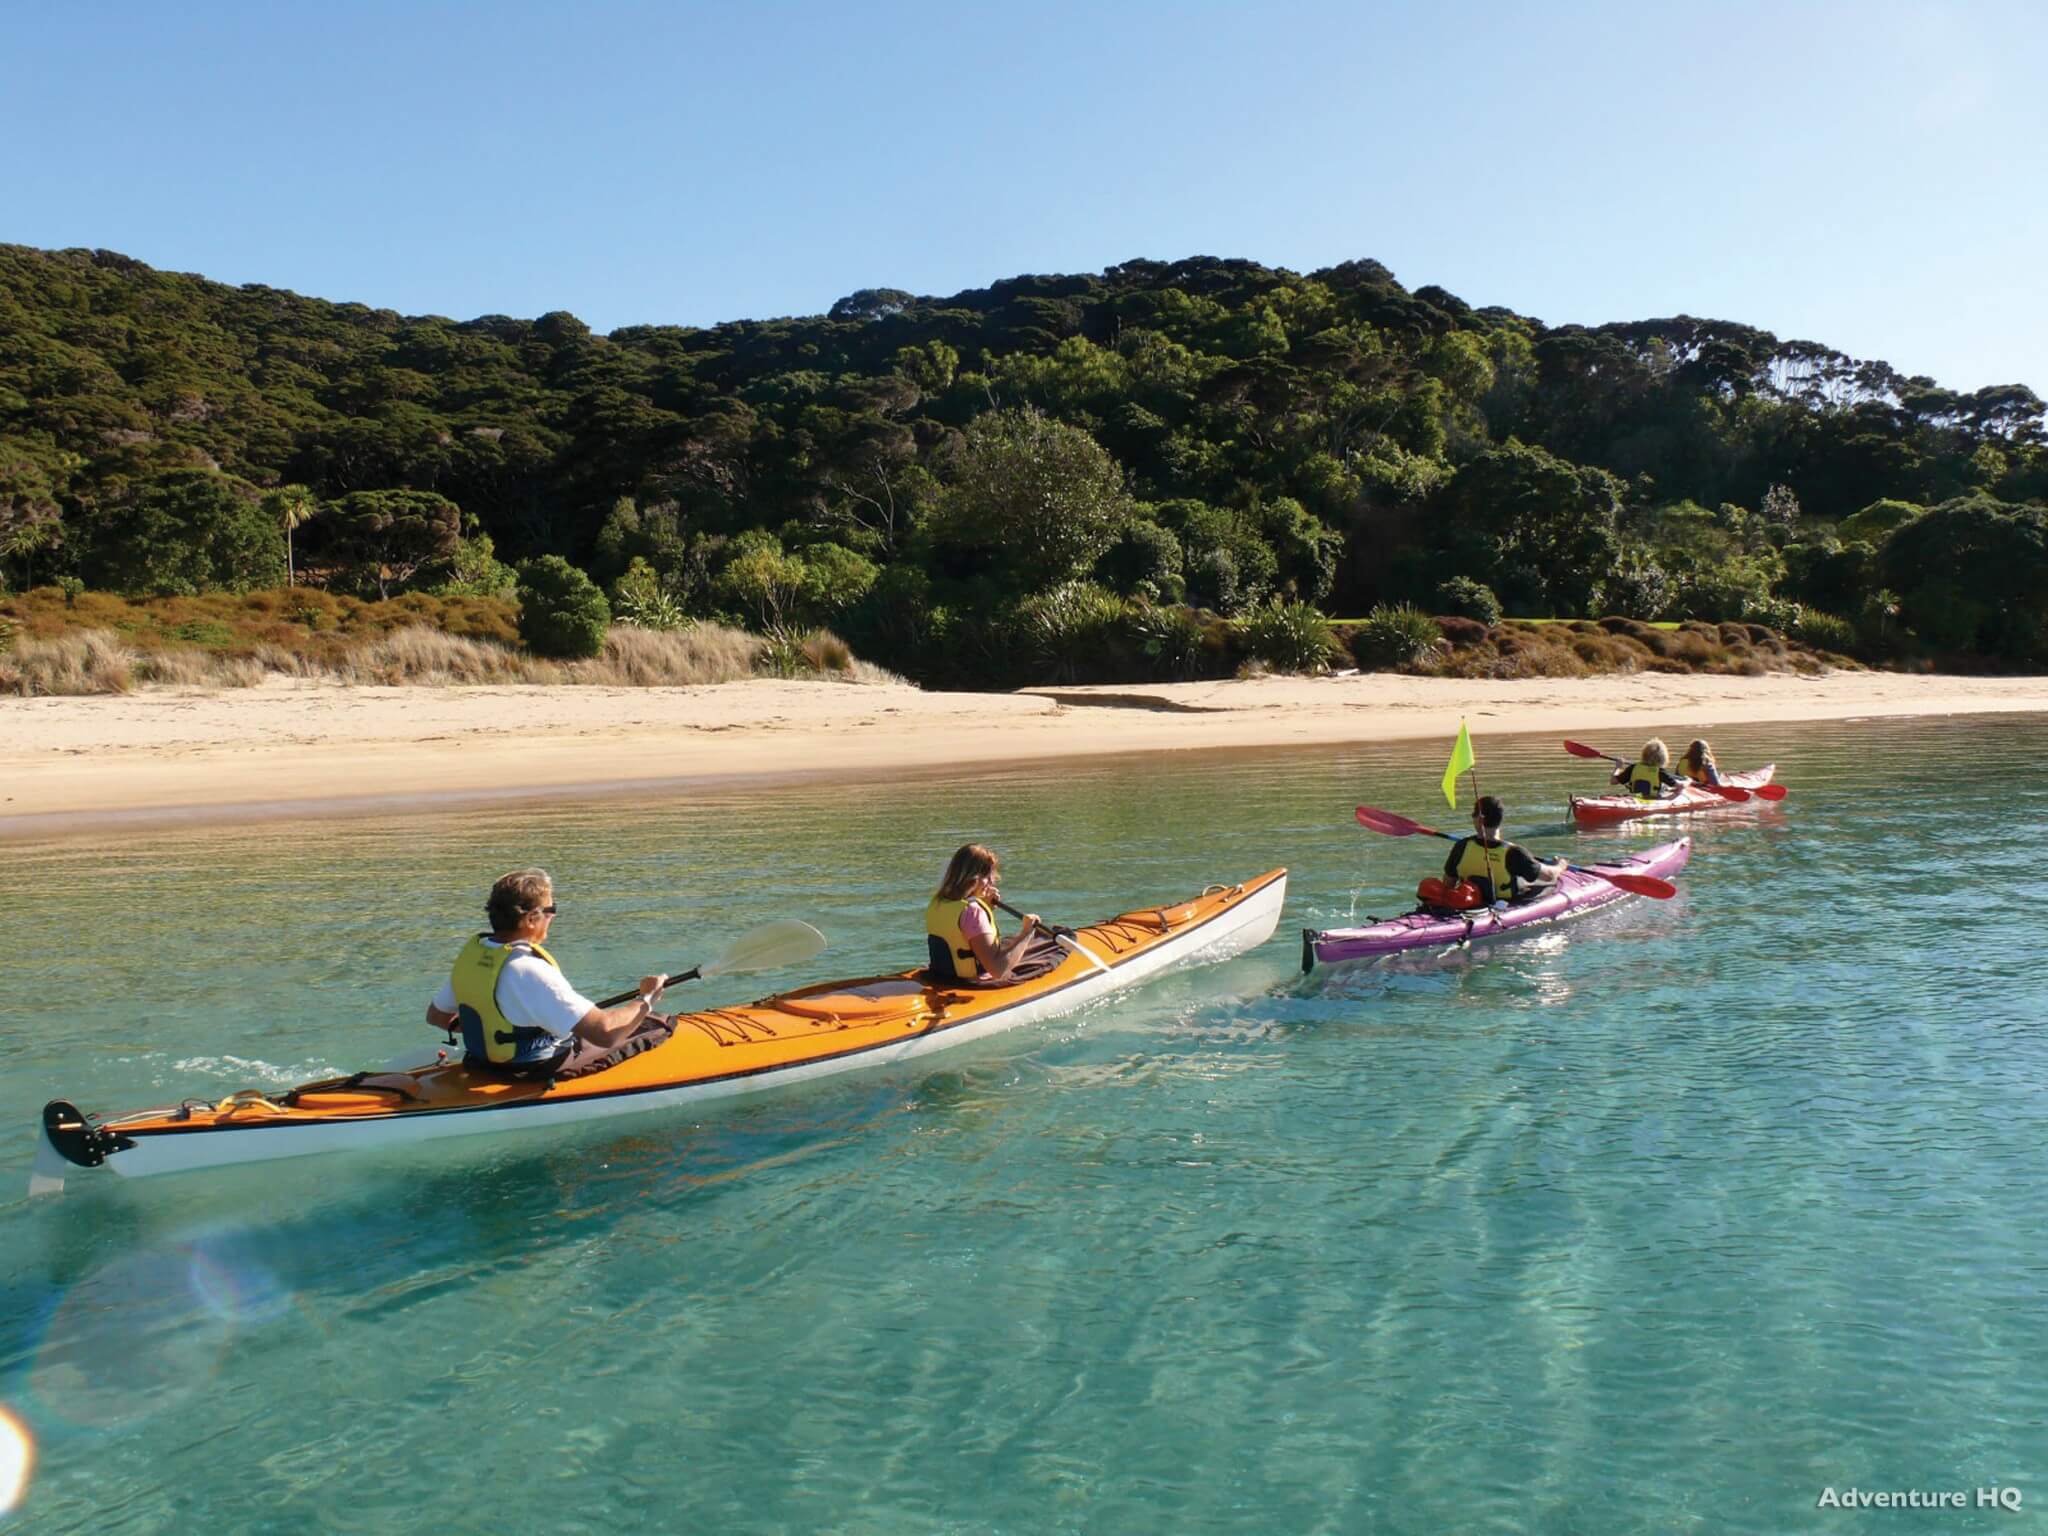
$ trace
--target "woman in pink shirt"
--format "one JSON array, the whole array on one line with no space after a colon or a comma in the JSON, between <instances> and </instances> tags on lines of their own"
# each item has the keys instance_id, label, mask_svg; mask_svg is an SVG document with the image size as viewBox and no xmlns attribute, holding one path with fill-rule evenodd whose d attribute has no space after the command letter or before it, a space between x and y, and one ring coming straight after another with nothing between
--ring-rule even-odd
<instances>
[{"instance_id":1,"label":"woman in pink shirt","mask_svg":"<svg viewBox=\"0 0 2048 1536\"><path fill-rule=\"evenodd\" d=\"M1001 939L995 917L999 865L996 855L983 845L965 844L955 853L926 912L930 975L944 981L1003 981L1009 977L1017 954L1041 927L1036 914L1024 914L1020 931L1008 940Z\"/></svg>"}]
</instances>

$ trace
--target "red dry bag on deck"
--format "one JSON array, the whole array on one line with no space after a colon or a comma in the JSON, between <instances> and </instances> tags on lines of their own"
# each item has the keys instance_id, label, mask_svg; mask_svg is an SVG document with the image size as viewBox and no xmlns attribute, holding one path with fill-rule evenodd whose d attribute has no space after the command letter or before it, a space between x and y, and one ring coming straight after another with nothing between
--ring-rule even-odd
<instances>
[{"instance_id":1,"label":"red dry bag on deck","mask_svg":"<svg viewBox=\"0 0 2048 1536\"><path fill-rule=\"evenodd\" d=\"M1438 877L1430 877L1421 881L1417 888L1417 897L1424 905L1441 910L1462 911L1479 909L1486 905L1481 890L1470 880L1460 880L1453 885Z\"/></svg>"}]
</instances>

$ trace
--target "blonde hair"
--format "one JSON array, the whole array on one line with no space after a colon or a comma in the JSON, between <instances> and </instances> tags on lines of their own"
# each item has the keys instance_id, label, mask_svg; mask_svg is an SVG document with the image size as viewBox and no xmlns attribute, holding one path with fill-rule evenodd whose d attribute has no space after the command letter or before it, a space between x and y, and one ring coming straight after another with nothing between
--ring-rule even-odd
<instances>
[{"instance_id":1,"label":"blonde hair","mask_svg":"<svg viewBox=\"0 0 2048 1536\"><path fill-rule=\"evenodd\" d=\"M1683 761L1689 767L1699 769L1717 767L1714 755L1708 742L1703 738L1694 740L1686 750Z\"/></svg>"},{"instance_id":2,"label":"blonde hair","mask_svg":"<svg viewBox=\"0 0 2048 1536\"><path fill-rule=\"evenodd\" d=\"M1000 867L997 855L981 844L970 843L963 846L952 856L938 890L938 897L947 900L966 900L977 881L984 878L993 881Z\"/></svg>"},{"instance_id":3,"label":"blonde hair","mask_svg":"<svg viewBox=\"0 0 2048 1536\"><path fill-rule=\"evenodd\" d=\"M552 888L551 878L544 869L533 868L509 872L494 882L487 899L486 912L494 933L508 933L517 927L526 915L548 904Z\"/></svg>"},{"instance_id":4,"label":"blonde hair","mask_svg":"<svg viewBox=\"0 0 2048 1536\"><path fill-rule=\"evenodd\" d=\"M1643 748L1641 761L1653 767L1662 768L1668 766L1670 759L1669 749L1661 738L1652 738Z\"/></svg>"}]
</instances>

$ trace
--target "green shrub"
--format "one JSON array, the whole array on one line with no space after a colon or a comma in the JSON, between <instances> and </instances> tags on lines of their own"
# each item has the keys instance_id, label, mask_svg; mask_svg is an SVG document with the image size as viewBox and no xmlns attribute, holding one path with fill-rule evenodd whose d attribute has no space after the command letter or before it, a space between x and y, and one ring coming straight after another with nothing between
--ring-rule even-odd
<instances>
[{"instance_id":1,"label":"green shrub","mask_svg":"<svg viewBox=\"0 0 2048 1536\"><path fill-rule=\"evenodd\" d=\"M1101 669L1105 653L1114 646L1125 608L1121 599L1094 583L1075 581L1060 584L1021 602L1015 612L1016 635L1023 651L1052 681L1076 681Z\"/></svg>"},{"instance_id":2,"label":"green shrub","mask_svg":"<svg viewBox=\"0 0 2048 1536\"><path fill-rule=\"evenodd\" d=\"M1874 545L1881 542L1891 533L1923 516L1927 509L1920 504L1889 498L1875 501L1840 522L1835 532L1844 543L1860 540Z\"/></svg>"},{"instance_id":3,"label":"green shrub","mask_svg":"<svg viewBox=\"0 0 2048 1536\"><path fill-rule=\"evenodd\" d=\"M1381 605L1375 607L1353 634L1351 644L1354 659L1363 670L1382 670L1417 664L1434 658L1442 647L1442 631L1431 616L1410 605Z\"/></svg>"},{"instance_id":4,"label":"green shrub","mask_svg":"<svg viewBox=\"0 0 2048 1536\"><path fill-rule=\"evenodd\" d=\"M217 620L190 620L168 627L167 637L181 642L207 647L222 647L234 644L237 638L232 626Z\"/></svg>"},{"instance_id":5,"label":"green shrub","mask_svg":"<svg viewBox=\"0 0 2048 1536\"><path fill-rule=\"evenodd\" d=\"M135 595L193 595L223 589L237 593L278 584L285 571L283 531L261 510L257 489L231 476L204 470L180 469L155 476L118 520L110 521L89 558L87 573L96 586Z\"/></svg>"},{"instance_id":6,"label":"green shrub","mask_svg":"<svg viewBox=\"0 0 2048 1536\"><path fill-rule=\"evenodd\" d=\"M1816 609L1806 608L1790 629L1795 638L1816 649L1840 652L1852 651L1857 641L1856 626L1847 619Z\"/></svg>"},{"instance_id":7,"label":"green shrub","mask_svg":"<svg viewBox=\"0 0 2048 1536\"><path fill-rule=\"evenodd\" d=\"M1670 608L1674 587L1672 576L1659 561L1645 553L1635 551L1622 556L1603 584L1601 606L1608 612L1645 620L1660 617Z\"/></svg>"},{"instance_id":8,"label":"green shrub","mask_svg":"<svg viewBox=\"0 0 2048 1536\"><path fill-rule=\"evenodd\" d=\"M802 552L803 570L798 591L799 604L808 615L819 621L835 621L854 607L868 594L878 579L880 568L862 554L831 541L814 545Z\"/></svg>"},{"instance_id":9,"label":"green shrub","mask_svg":"<svg viewBox=\"0 0 2048 1536\"><path fill-rule=\"evenodd\" d=\"M798 600L807 570L802 560L785 552L777 535L765 529L748 529L731 539L726 562L713 584L712 593L716 602L750 615L763 631L783 624L785 612Z\"/></svg>"},{"instance_id":10,"label":"green shrub","mask_svg":"<svg viewBox=\"0 0 2048 1536\"><path fill-rule=\"evenodd\" d=\"M517 595L520 606L518 630L522 642L537 655L566 659L597 656L602 650L611 615L604 596L586 574L558 555L545 555L520 565Z\"/></svg>"},{"instance_id":11,"label":"green shrub","mask_svg":"<svg viewBox=\"0 0 2048 1536\"><path fill-rule=\"evenodd\" d=\"M790 679L806 675L814 669L806 650L804 632L789 626L773 625L763 632L765 649L756 664L756 671L767 676Z\"/></svg>"},{"instance_id":12,"label":"green shrub","mask_svg":"<svg viewBox=\"0 0 2048 1536\"><path fill-rule=\"evenodd\" d=\"M1336 646L1328 619L1309 602L1277 601L1255 611L1240 623L1239 636L1247 656L1279 672L1312 673L1327 669Z\"/></svg>"},{"instance_id":13,"label":"green shrub","mask_svg":"<svg viewBox=\"0 0 2048 1536\"><path fill-rule=\"evenodd\" d=\"M1139 520L1127 525L1116 541L1097 563L1096 572L1103 582L1117 592L1130 593L1138 591L1141 583L1149 583L1154 593L1165 592L1168 583L1178 580L1182 572L1182 553L1180 543L1173 533L1154 522Z\"/></svg>"},{"instance_id":14,"label":"green shrub","mask_svg":"<svg viewBox=\"0 0 2048 1536\"><path fill-rule=\"evenodd\" d=\"M1435 596L1439 613L1477 621L1488 626L1499 623L1502 616L1501 604L1490 587L1472 578L1460 575L1448 578L1437 587Z\"/></svg>"},{"instance_id":15,"label":"green shrub","mask_svg":"<svg viewBox=\"0 0 2048 1536\"><path fill-rule=\"evenodd\" d=\"M943 492L933 530L940 543L981 553L1029 587L1043 588L1069 581L1088 571L1116 540L1134 510L1119 463L1084 430L1035 411L1004 409L977 415L967 427L956 457L954 477Z\"/></svg>"},{"instance_id":16,"label":"green shrub","mask_svg":"<svg viewBox=\"0 0 2048 1536\"><path fill-rule=\"evenodd\" d=\"M1766 595L1745 604L1740 615L1742 620L1752 625L1763 625L1775 630L1788 631L1796 627L1803 611L1801 604L1773 596ZM1751 635L1752 641L1758 637Z\"/></svg>"},{"instance_id":17,"label":"green shrub","mask_svg":"<svg viewBox=\"0 0 2048 1536\"><path fill-rule=\"evenodd\" d=\"M1194 612L1184 607L1133 608L1127 621L1139 651L1146 657L1155 680L1177 681L1193 679L1203 672L1207 652L1204 626Z\"/></svg>"},{"instance_id":18,"label":"green shrub","mask_svg":"<svg viewBox=\"0 0 2048 1536\"><path fill-rule=\"evenodd\" d=\"M1240 577L1236 559L1227 549L1212 548L1199 551L1186 563L1185 590L1189 604L1227 614L1237 611L1240 603Z\"/></svg>"},{"instance_id":19,"label":"green shrub","mask_svg":"<svg viewBox=\"0 0 2048 1536\"><path fill-rule=\"evenodd\" d=\"M660 577L644 557L635 555L627 569L613 585L611 597L612 613L617 620L658 632L670 632L688 627L692 621L677 598L664 589Z\"/></svg>"},{"instance_id":20,"label":"green shrub","mask_svg":"<svg viewBox=\"0 0 2048 1536\"><path fill-rule=\"evenodd\" d=\"M516 587L517 577L513 569L496 559L494 542L487 533L478 532L471 536L458 538L453 552L447 560L434 566L427 584L428 590L439 596L510 597Z\"/></svg>"}]
</instances>

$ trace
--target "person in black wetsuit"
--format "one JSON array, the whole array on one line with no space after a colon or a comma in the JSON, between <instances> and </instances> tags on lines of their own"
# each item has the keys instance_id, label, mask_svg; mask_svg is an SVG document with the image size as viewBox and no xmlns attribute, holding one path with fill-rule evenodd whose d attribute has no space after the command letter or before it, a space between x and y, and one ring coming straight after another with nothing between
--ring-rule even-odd
<instances>
[{"instance_id":1,"label":"person in black wetsuit","mask_svg":"<svg viewBox=\"0 0 2048 1536\"><path fill-rule=\"evenodd\" d=\"M1499 836L1505 813L1503 803L1493 795L1480 796L1473 811L1474 835L1456 840L1444 864L1444 881L1453 888L1462 880L1476 885L1485 903L1522 900L1548 889L1566 869L1565 860L1540 861L1520 846Z\"/></svg>"}]
</instances>

